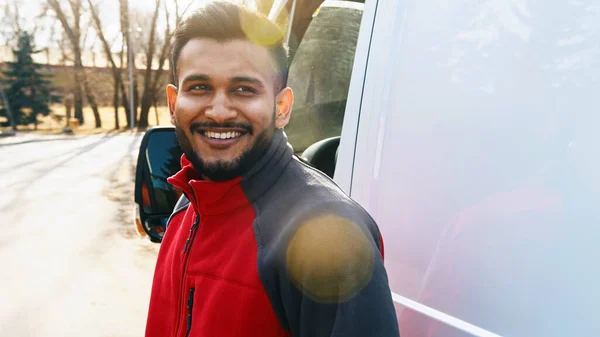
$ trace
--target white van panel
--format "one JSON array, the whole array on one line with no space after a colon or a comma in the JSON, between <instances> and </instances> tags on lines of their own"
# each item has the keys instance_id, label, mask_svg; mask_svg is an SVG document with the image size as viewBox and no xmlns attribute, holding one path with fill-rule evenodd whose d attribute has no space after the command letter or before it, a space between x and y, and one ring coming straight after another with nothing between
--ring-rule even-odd
<instances>
[{"instance_id":1,"label":"white van panel","mask_svg":"<svg viewBox=\"0 0 600 337\"><path fill-rule=\"evenodd\" d=\"M372 194L370 180L375 179L379 165L374 161L377 157L379 160L385 132L384 124L387 114L383 110L390 107L389 100L392 93L392 86L391 79L393 75L390 71L398 60L396 47L400 44L391 44L390 41L401 41L404 5L401 1L387 0L380 0L377 12L363 91L362 95L360 119L356 147L356 153L353 177L362 177L358 179L354 178L351 191L352 196L366 208L371 210L370 199L361 197Z\"/></svg>"},{"instance_id":2,"label":"white van panel","mask_svg":"<svg viewBox=\"0 0 600 337\"><path fill-rule=\"evenodd\" d=\"M350 196L363 205L378 222L385 240L385 259L393 292L502 336L600 336L600 321L596 315L600 294L600 187L600 6L597 0L560 1L524 0L452 1L430 0L379 0L363 90ZM408 312L399 310L402 337L434 337L465 336ZM349 99L357 99L352 90ZM340 162L336 174L342 174Z\"/></svg>"},{"instance_id":3,"label":"white van panel","mask_svg":"<svg viewBox=\"0 0 600 337\"><path fill-rule=\"evenodd\" d=\"M367 1L363 8L360 32L358 38L352 72L341 135L336 164L336 169L334 175L334 180L346 193L350 194L352 178L352 168L354 164L354 158L359 116L362 107L363 95L362 95L371 41L371 38L378 0Z\"/></svg>"}]
</instances>

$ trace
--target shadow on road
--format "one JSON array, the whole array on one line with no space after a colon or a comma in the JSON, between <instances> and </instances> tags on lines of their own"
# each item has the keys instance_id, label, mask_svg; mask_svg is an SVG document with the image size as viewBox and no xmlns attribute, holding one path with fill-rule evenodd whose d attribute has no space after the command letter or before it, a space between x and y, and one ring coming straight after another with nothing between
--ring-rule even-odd
<instances>
[{"instance_id":1,"label":"shadow on road","mask_svg":"<svg viewBox=\"0 0 600 337\"><path fill-rule=\"evenodd\" d=\"M81 138L82 137L70 136L65 136L63 137L41 137L33 139L29 139L21 141L16 142L0 143L0 148L3 147L13 146L25 144L29 143L44 142L56 141L69 140L76 140Z\"/></svg>"},{"instance_id":2,"label":"shadow on road","mask_svg":"<svg viewBox=\"0 0 600 337\"><path fill-rule=\"evenodd\" d=\"M5 211L18 205L22 199L22 195L38 180L42 178L51 172L61 167L73 159L86 152L90 151L106 142L120 133L116 132L109 132L105 134L98 140L92 143L68 152L74 152L66 158L55 164L42 170L36 176L12 184L5 187L5 189L15 188L18 192L6 205L0 208L0 212ZM39 162L38 160L30 162L24 164L29 165ZM24 165L22 164L17 167L13 167L12 169L22 168ZM139 136L136 136L132 142L132 147L136 140Z\"/></svg>"},{"instance_id":3,"label":"shadow on road","mask_svg":"<svg viewBox=\"0 0 600 337\"><path fill-rule=\"evenodd\" d=\"M132 238L137 236L132 223L133 219L133 202L135 178L135 170L137 162L137 153L135 150L138 145L143 134L137 133L130 143L125 155L119 161L120 164L113 170L109 176L109 184L103 194L109 199L118 203L120 208L115 216L115 220L122 225L119 229L119 233L126 238Z\"/></svg>"},{"instance_id":4,"label":"shadow on road","mask_svg":"<svg viewBox=\"0 0 600 337\"><path fill-rule=\"evenodd\" d=\"M0 175L6 172L8 172L16 169L20 169L24 167L38 163L43 160L54 159L68 154L77 149L70 149L54 156L41 159L37 159L18 164L4 169L0 171ZM102 138L95 143L87 145L83 148L79 148L80 151L76 153L79 154L88 150L84 149L90 145L94 148L115 135L122 133L123 132L114 130L109 132L105 133ZM48 140L34 140L24 143L40 142L50 141ZM65 138L71 140L78 140L84 137L79 137L77 138ZM60 139L50 139L53 140L62 140ZM23 144L23 143L19 143L15 145ZM73 158L72 155L69 160ZM11 145L10 143L5 145Z\"/></svg>"}]
</instances>

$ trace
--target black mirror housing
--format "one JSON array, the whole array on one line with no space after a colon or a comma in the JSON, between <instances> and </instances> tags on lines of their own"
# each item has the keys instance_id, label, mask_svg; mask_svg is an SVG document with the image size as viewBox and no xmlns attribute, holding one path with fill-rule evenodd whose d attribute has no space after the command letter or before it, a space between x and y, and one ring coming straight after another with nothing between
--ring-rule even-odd
<instances>
[{"instance_id":1,"label":"black mirror housing","mask_svg":"<svg viewBox=\"0 0 600 337\"><path fill-rule=\"evenodd\" d=\"M162 126L148 129L142 139L138 155L136 172L134 198L135 204L135 223L138 233L145 233L152 242L160 243L166 229L168 220L178 199L182 193L167 182L167 178L175 174L181 169L180 162L183 153L177 141L174 127Z\"/></svg>"}]
</instances>

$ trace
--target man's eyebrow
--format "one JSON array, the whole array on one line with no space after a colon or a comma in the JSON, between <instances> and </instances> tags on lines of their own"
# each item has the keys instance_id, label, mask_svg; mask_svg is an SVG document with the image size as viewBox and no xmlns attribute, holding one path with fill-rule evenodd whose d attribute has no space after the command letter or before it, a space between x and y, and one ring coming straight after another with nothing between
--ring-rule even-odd
<instances>
[{"instance_id":1,"label":"man's eyebrow","mask_svg":"<svg viewBox=\"0 0 600 337\"><path fill-rule=\"evenodd\" d=\"M264 84L257 78L249 76L237 76L232 78L229 80L233 83L238 83L242 82L251 83L258 86L263 87L264 87Z\"/></svg>"},{"instance_id":2,"label":"man's eyebrow","mask_svg":"<svg viewBox=\"0 0 600 337\"><path fill-rule=\"evenodd\" d=\"M210 81L210 76L202 74L193 74L187 76L182 80L182 84L185 85L186 83L198 81Z\"/></svg>"}]
</instances>

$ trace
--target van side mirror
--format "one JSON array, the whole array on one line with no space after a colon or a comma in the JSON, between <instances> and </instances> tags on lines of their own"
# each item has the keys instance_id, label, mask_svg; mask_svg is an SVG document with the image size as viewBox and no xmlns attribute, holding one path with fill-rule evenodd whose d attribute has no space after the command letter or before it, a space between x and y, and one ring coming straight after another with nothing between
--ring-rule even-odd
<instances>
[{"instance_id":1,"label":"van side mirror","mask_svg":"<svg viewBox=\"0 0 600 337\"><path fill-rule=\"evenodd\" d=\"M141 142L138 157L136 172L134 197L135 203L135 221L136 231L141 235L147 235L152 242L160 243L167 226L167 222L182 192L168 183L167 178L178 172L181 168L180 161L183 153L177 141L174 127L154 127L147 130Z\"/></svg>"}]
</instances>

